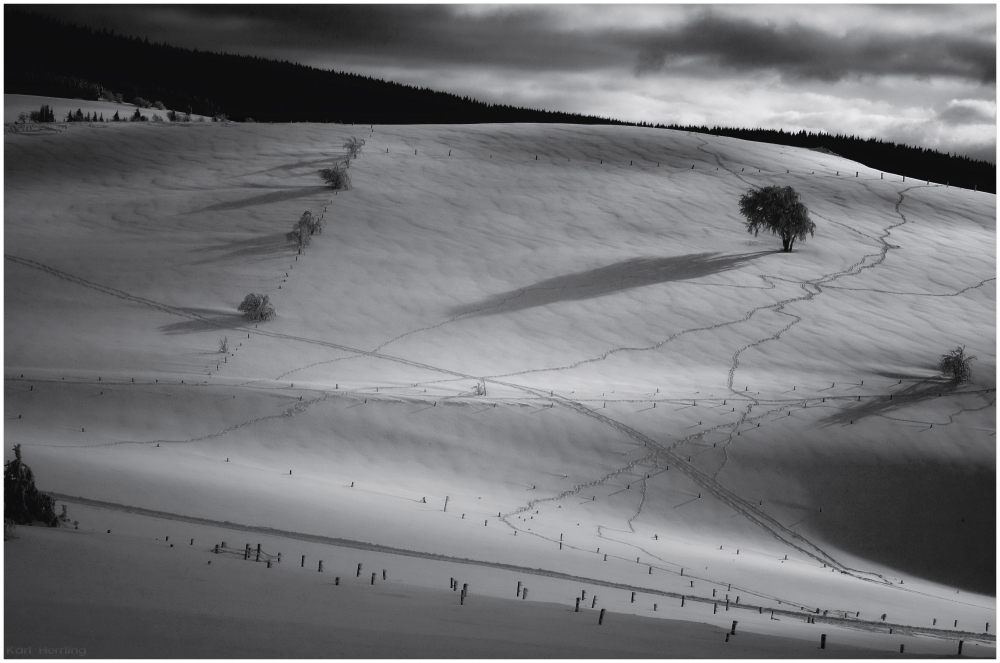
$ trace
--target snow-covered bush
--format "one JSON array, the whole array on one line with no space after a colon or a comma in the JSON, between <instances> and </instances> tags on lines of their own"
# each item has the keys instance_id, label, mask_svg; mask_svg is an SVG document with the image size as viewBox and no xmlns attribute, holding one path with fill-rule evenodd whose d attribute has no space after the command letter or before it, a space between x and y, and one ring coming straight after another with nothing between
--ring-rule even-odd
<instances>
[{"instance_id":1,"label":"snow-covered bush","mask_svg":"<svg viewBox=\"0 0 1000 663\"><path fill-rule=\"evenodd\" d=\"M238 310L244 313L247 318L253 321L269 321L274 319L276 315L273 305L269 302L269 296L265 295L260 295L251 293L245 297L242 303L238 306Z\"/></svg>"},{"instance_id":2,"label":"snow-covered bush","mask_svg":"<svg viewBox=\"0 0 1000 663\"><path fill-rule=\"evenodd\" d=\"M352 188L351 180L348 172L348 165L337 163L332 168L320 170L319 174L322 179L335 190L348 190Z\"/></svg>"}]
</instances>

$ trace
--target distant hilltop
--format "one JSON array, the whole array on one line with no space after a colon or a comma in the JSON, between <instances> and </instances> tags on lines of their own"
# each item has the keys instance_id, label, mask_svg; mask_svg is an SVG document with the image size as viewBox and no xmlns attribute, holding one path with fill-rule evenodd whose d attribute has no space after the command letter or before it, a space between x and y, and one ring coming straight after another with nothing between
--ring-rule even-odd
<instances>
[{"instance_id":1,"label":"distant hilltop","mask_svg":"<svg viewBox=\"0 0 1000 663\"><path fill-rule=\"evenodd\" d=\"M6 67L5 93L71 98L116 100L125 104L137 99L161 103L178 111L212 117L224 115L236 121L281 122L329 122L371 124L549 123L623 125L698 132L825 151L885 172L995 193L996 164L878 140L821 133L789 133L781 130L669 125L627 122L611 118L486 103L469 97L410 86L345 72L329 71L285 61L184 49L135 37L70 25L13 5L4 8L6 53L17 53L17 66Z\"/></svg>"}]
</instances>

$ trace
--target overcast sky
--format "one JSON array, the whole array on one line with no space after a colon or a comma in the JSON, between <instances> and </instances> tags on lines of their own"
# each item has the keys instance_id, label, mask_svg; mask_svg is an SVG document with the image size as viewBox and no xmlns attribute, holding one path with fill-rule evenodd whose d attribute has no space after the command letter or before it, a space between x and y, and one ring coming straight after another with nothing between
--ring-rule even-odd
<instances>
[{"instance_id":1,"label":"overcast sky","mask_svg":"<svg viewBox=\"0 0 1000 663\"><path fill-rule=\"evenodd\" d=\"M678 5L571 4L465 5L195 5L77 5L44 8L46 12L79 24L102 27L179 46L277 58L455 93L491 102L612 117L628 121L799 129L870 136L996 161L996 5L976 5Z\"/></svg>"}]
</instances>

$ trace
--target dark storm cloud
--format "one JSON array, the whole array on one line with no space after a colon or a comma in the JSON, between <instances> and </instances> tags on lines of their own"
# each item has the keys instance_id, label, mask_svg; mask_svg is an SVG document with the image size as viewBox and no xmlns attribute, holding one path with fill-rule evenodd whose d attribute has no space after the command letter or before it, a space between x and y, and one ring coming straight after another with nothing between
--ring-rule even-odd
<instances>
[{"instance_id":1,"label":"dark storm cloud","mask_svg":"<svg viewBox=\"0 0 1000 663\"><path fill-rule=\"evenodd\" d=\"M923 77L937 75L967 78L983 83L995 83L995 43L974 40L962 35L939 34L912 36L873 31L851 31L842 36L794 23L787 26L763 25L747 20L706 13L683 25L641 38L637 71L644 72L659 70L681 57L701 58L712 64L735 70L774 70L786 77L832 81L860 75L902 75Z\"/></svg>"},{"instance_id":2,"label":"dark storm cloud","mask_svg":"<svg viewBox=\"0 0 1000 663\"><path fill-rule=\"evenodd\" d=\"M172 43L213 50L281 57L283 52L300 60L335 62L338 57L371 64L391 60L396 66L485 65L527 71L579 71L602 68L623 68L642 74L680 66L694 71L775 71L787 79L833 81L865 75L950 76L991 84L995 81L995 16L977 37L966 32L911 33L875 27L838 32L787 20L781 25L711 9L696 13L679 11L656 27L602 27L599 22L572 25L580 6L512 5L470 11L466 5L195 5L74 5L48 8L50 12L81 23L111 25L122 31ZM946 7L880 7L884 28L917 12L932 15Z\"/></svg>"},{"instance_id":3,"label":"dark storm cloud","mask_svg":"<svg viewBox=\"0 0 1000 663\"><path fill-rule=\"evenodd\" d=\"M991 112L991 109L985 108L985 104L957 103L950 106L939 114L937 119L951 125L978 124L995 124L996 120L995 112Z\"/></svg>"}]
</instances>

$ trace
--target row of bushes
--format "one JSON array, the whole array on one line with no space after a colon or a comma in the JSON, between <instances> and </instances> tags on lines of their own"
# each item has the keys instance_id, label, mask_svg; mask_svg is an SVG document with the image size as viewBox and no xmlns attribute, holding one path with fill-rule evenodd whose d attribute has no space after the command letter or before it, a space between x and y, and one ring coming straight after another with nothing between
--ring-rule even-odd
<instances>
[{"instance_id":1,"label":"row of bushes","mask_svg":"<svg viewBox=\"0 0 1000 663\"><path fill-rule=\"evenodd\" d=\"M351 160L359 156L365 143L363 139L352 138L342 145L348 153L329 169L320 170L320 177L335 190L344 190L352 188L348 172ZM287 241L295 243L299 254L309 245L314 234L321 233L324 223L322 218L314 216L310 211L305 211L291 231L286 234ZM247 295L238 307L238 311L242 312L249 321L271 321L277 316L268 295L252 293ZM220 341L220 352L226 352L228 348L228 339ZM212 121L220 120L217 115ZM223 114L220 119L226 120Z\"/></svg>"},{"instance_id":2,"label":"row of bushes","mask_svg":"<svg viewBox=\"0 0 1000 663\"><path fill-rule=\"evenodd\" d=\"M319 170L320 178L335 190L348 190L352 188L351 180L348 171L351 159L356 159L360 154L365 144L365 140L352 137L342 145L347 150L347 154L340 160L334 163L332 168Z\"/></svg>"}]
</instances>

